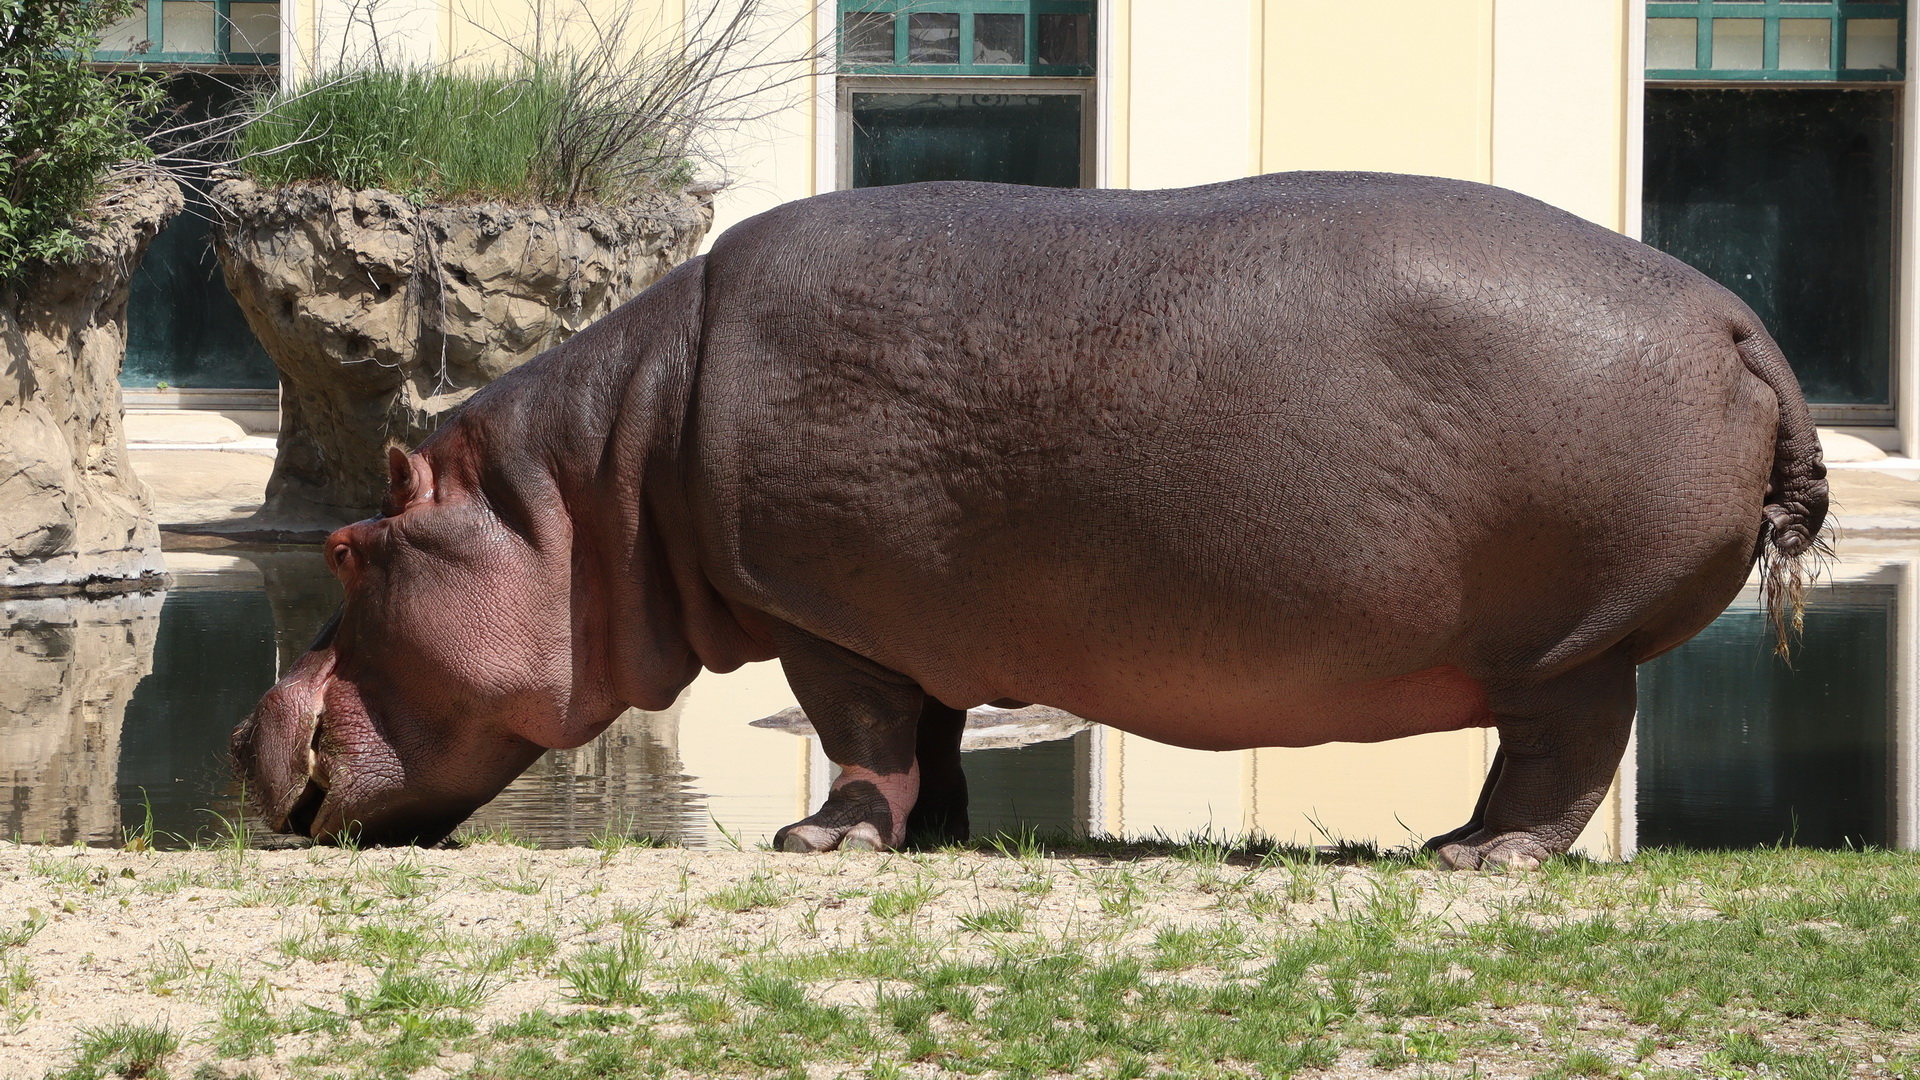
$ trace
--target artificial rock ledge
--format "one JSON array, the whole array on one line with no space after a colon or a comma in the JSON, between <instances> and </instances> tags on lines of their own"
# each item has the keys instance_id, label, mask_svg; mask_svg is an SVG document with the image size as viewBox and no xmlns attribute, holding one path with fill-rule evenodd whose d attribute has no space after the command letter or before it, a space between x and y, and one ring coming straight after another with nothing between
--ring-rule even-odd
<instances>
[{"instance_id":1,"label":"artificial rock ledge","mask_svg":"<svg viewBox=\"0 0 1920 1080\"><path fill-rule=\"evenodd\" d=\"M163 581L164 567L148 492L128 463L119 377L126 341L126 310L131 276L154 237L184 205L177 185L162 177L139 177L115 185L81 226L87 247L75 264L36 268L12 289L0 290L0 595L117 591L157 586Z\"/></svg>"},{"instance_id":2,"label":"artificial rock ledge","mask_svg":"<svg viewBox=\"0 0 1920 1080\"><path fill-rule=\"evenodd\" d=\"M263 509L246 527L259 533L312 534L375 513L386 482L384 447L392 441L414 446L475 391L613 310L694 254L712 222L711 195L656 195L621 206L566 209L489 203L416 207L395 193L313 184L266 188L239 178L215 185L216 245L228 286L282 376L279 449Z\"/></svg>"}]
</instances>

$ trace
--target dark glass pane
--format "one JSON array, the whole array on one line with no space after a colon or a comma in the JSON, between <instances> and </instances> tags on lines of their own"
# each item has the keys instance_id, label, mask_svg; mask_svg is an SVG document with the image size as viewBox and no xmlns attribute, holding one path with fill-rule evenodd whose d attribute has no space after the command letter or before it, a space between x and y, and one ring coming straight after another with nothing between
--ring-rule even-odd
<instances>
[{"instance_id":1,"label":"dark glass pane","mask_svg":"<svg viewBox=\"0 0 1920 1080\"><path fill-rule=\"evenodd\" d=\"M1037 54L1040 65L1091 67L1091 19L1090 15L1040 14L1037 18Z\"/></svg>"},{"instance_id":2,"label":"dark glass pane","mask_svg":"<svg viewBox=\"0 0 1920 1080\"><path fill-rule=\"evenodd\" d=\"M960 15L956 13L909 14L908 35L908 63L957 64L960 58Z\"/></svg>"},{"instance_id":3,"label":"dark glass pane","mask_svg":"<svg viewBox=\"0 0 1920 1080\"><path fill-rule=\"evenodd\" d=\"M848 12L843 15L841 49L842 61L859 64L891 64L895 62L895 44L894 15L889 13L863 12Z\"/></svg>"},{"instance_id":4,"label":"dark glass pane","mask_svg":"<svg viewBox=\"0 0 1920 1080\"><path fill-rule=\"evenodd\" d=\"M214 212L205 195L210 182L203 173L185 177L186 207L154 240L132 280L128 303L127 350L120 381L127 386L152 386L161 381L184 387L269 389L279 386L276 368L252 332L224 281L212 244L210 221ZM180 74L168 81L168 109L163 112L163 123L181 124L234 113L248 87L230 76Z\"/></svg>"},{"instance_id":5,"label":"dark glass pane","mask_svg":"<svg viewBox=\"0 0 1920 1080\"><path fill-rule=\"evenodd\" d=\"M1025 64L1025 16L1020 14L977 14L974 25L975 38L973 60L974 64Z\"/></svg>"},{"instance_id":6,"label":"dark glass pane","mask_svg":"<svg viewBox=\"0 0 1920 1080\"><path fill-rule=\"evenodd\" d=\"M1061 187L1081 186L1081 97L1074 94L914 94L856 93L853 97L853 181L855 188L938 180L970 180Z\"/></svg>"},{"instance_id":7,"label":"dark glass pane","mask_svg":"<svg viewBox=\"0 0 1920 1080\"><path fill-rule=\"evenodd\" d=\"M1081 832L1075 813L1075 739L1061 739L1014 748L970 751L962 754L962 764L967 777L970 826L975 835L1018 831L1027 827L1041 833Z\"/></svg>"},{"instance_id":8,"label":"dark glass pane","mask_svg":"<svg viewBox=\"0 0 1920 1080\"><path fill-rule=\"evenodd\" d=\"M1772 655L1772 633L1762 612L1748 603L1734 607L1688 644L1641 667L1637 782L1640 844L1711 848L1768 846L1787 840L1809 848L1891 844L1890 792L1892 631L1896 586L1844 583L1812 592L1807 608L1805 634L1790 667Z\"/></svg>"},{"instance_id":9,"label":"dark glass pane","mask_svg":"<svg viewBox=\"0 0 1920 1080\"><path fill-rule=\"evenodd\" d=\"M1739 89L1648 89L1643 210L1646 241L1688 262L1727 286L1751 306L1781 345L1813 402L1890 405L1892 270L1894 253L1897 98L1888 91L1795 88Z\"/></svg>"}]
</instances>

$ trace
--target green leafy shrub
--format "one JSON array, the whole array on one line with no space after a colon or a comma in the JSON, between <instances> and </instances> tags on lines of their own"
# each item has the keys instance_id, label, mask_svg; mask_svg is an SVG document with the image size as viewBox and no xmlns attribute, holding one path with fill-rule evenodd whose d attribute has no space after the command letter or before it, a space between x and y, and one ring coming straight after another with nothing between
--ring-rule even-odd
<instances>
[{"instance_id":1,"label":"green leafy shrub","mask_svg":"<svg viewBox=\"0 0 1920 1080\"><path fill-rule=\"evenodd\" d=\"M91 69L87 64L102 28L135 9L137 0L0 0L0 283L13 282L30 263L70 261L81 253L84 243L73 227L77 215L93 202L111 165L148 155L136 129L156 111L163 93L154 77L138 73L118 74Z\"/></svg>"}]
</instances>

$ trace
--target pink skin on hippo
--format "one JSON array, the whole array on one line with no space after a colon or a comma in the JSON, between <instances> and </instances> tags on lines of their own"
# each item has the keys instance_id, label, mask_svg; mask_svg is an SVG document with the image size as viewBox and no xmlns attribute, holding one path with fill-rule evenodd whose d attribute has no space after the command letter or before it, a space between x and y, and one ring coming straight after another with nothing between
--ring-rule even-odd
<instances>
[{"instance_id":1,"label":"pink skin on hippo","mask_svg":"<svg viewBox=\"0 0 1920 1080\"><path fill-rule=\"evenodd\" d=\"M1511 192L1453 181L1367 174L1281 174L1180 192L1066 191L944 183L840 193L788 205L741 225L632 303L485 390L412 456L396 451L384 514L334 533L326 557L347 588L338 620L234 734L235 759L276 828L372 843L436 842L548 748L585 743L626 707L665 708L697 673L777 657L840 774L821 810L775 837L785 850L879 847L966 835L966 786L958 749L965 707L1002 698L1044 703L1157 740L1205 749L1371 741L1471 726L1497 726L1502 748L1469 822L1433 843L1446 866L1528 866L1569 848L1610 783L1634 714L1634 666L1697 634L1735 597L1759 557L1775 615L1791 612L1826 513L1818 438L1790 370L1749 309L1701 274L1653 250Z\"/></svg>"}]
</instances>

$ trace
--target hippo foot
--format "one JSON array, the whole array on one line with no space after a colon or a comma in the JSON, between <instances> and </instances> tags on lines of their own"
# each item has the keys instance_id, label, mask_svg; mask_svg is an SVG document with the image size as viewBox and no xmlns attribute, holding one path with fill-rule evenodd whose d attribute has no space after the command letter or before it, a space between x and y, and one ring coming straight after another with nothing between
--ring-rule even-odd
<instances>
[{"instance_id":1,"label":"hippo foot","mask_svg":"<svg viewBox=\"0 0 1920 1080\"><path fill-rule=\"evenodd\" d=\"M836 828L802 822L783 828L775 837L775 846L782 851L796 853L809 853L836 850L885 851L891 849L875 826L868 822L859 822L848 827Z\"/></svg>"},{"instance_id":2,"label":"hippo foot","mask_svg":"<svg viewBox=\"0 0 1920 1080\"><path fill-rule=\"evenodd\" d=\"M1446 869L1520 871L1537 869L1554 853L1533 834L1521 832L1491 834L1479 831L1457 842L1437 844L1436 855Z\"/></svg>"}]
</instances>

